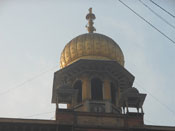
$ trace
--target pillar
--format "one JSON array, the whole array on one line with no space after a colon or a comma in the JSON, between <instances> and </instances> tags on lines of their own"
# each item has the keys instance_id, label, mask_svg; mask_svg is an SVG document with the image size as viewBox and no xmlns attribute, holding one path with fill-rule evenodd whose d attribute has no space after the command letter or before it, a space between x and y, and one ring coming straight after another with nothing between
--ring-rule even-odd
<instances>
[{"instance_id":1,"label":"pillar","mask_svg":"<svg viewBox=\"0 0 175 131\"><path fill-rule=\"evenodd\" d=\"M89 81L88 77L84 77L82 80L82 101L91 99L91 93L90 80Z\"/></svg>"},{"instance_id":2,"label":"pillar","mask_svg":"<svg viewBox=\"0 0 175 131\"><path fill-rule=\"evenodd\" d=\"M103 95L105 100L111 100L111 92L110 81L107 79L104 80L103 89Z\"/></svg>"}]
</instances>

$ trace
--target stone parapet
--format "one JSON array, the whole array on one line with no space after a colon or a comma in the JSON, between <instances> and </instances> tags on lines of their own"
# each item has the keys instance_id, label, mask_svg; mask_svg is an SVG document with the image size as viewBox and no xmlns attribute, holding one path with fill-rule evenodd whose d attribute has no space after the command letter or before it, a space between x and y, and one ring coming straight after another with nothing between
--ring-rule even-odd
<instances>
[{"instance_id":1,"label":"stone parapet","mask_svg":"<svg viewBox=\"0 0 175 131\"><path fill-rule=\"evenodd\" d=\"M82 126L89 127L93 127L110 128L116 128L137 127L141 127L144 125L143 118L143 114L139 113L133 113L121 114L105 113L101 113L83 112L79 112L71 110L63 109L57 109L56 118L57 123L59 124L63 124L81 127Z\"/></svg>"}]
</instances>

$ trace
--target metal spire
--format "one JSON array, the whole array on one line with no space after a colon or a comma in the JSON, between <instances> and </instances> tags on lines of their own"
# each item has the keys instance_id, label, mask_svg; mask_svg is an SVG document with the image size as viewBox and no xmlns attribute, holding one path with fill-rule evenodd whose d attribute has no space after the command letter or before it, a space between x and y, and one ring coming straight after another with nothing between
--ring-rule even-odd
<instances>
[{"instance_id":1,"label":"metal spire","mask_svg":"<svg viewBox=\"0 0 175 131\"><path fill-rule=\"evenodd\" d=\"M93 21L94 20L97 18L95 16L92 12L92 8L89 8L89 14L87 14L86 18L88 21L88 25L87 23L86 27L89 33L93 33L95 30L96 32L96 30L93 25L94 24Z\"/></svg>"}]
</instances>

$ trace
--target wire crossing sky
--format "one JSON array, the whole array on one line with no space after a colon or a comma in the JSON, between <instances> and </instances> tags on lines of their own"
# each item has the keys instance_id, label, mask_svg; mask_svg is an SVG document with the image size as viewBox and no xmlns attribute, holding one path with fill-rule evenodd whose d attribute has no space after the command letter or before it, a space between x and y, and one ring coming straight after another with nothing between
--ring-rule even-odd
<instances>
[{"instance_id":1,"label":"wire crossing sky","mask_svg":"<svg viewBox=\"0 0 175 131\"><path fill-rule=\"evenodd\" d=\"M175 16L169 12L165 9L163 8L152 0L149 1L151 2L157 6L168 14L174 18L175 18Z\"/></svg>"},{"instance_id":2,"label":"wire crossing sky","mask_svg":"<svg viewBox=\"0 0 175 131\"><path fill-rule=\"evenodd\" d=\"M161 31L156 27L148 21L143 17L136 12L123 2L124 1L119 0L121 3L129 9L135 14L139 17L144 21L150 25L150 26L156 30L165 37L169 40L174 44L175 44L175 41L173 40L164 33Z\"/></svg>"},{"instance_id":3,"label":"wire crossing sky","mask_svg":"<svg viewBox=\"0 0 175 131\"><path fill-rule=\"evenodd\" d=\"M175 26L170 23L160 15L157 13L155 11L142 1L140 0L139 0L141 3L153 13L161 19L170 26L175 29Z\"/></svg>"},{"instance_id":4,"label":"wire crossing sky","mask_svg":"<svg viewBox=\"0 0 175 131\"><path fill-rule=\"evenodd\" d=\"M52 119L54 115L55 105L51 103L51 99L54 73L59 69L59 63L60 55L65 45L73 38L81 34L87 33L85 26L87 22L85 18L89 8L92 7L97 19L93 22L97 32L108 36L118 43L124 53L125 61L125 68L135 76L135 82L133 86L137 88L142 93L148 93L144 104L145 124L170 125L174 126L174 119L172 114L175 109L174 89L175 69L175 47L172 41L168 39L131 11L118 1L94 0L87 1L77 0L72 1L68 0L53 0L49 1L45 0L30 1L26 0L0 0L0 58L0 94L0 102L1 104L0 117L48 119ZM171 39L175 41L175 30L161 19L154 14L141 3L137 0L121 0L127 5L146 20ZM163 10L166 10L173 15L175 11L175 0L153 0L156 4L160 5L163 9L149 1L141 0L155 12L171 24L175 24L175 19Z\"/></svg>"}]
</instances>

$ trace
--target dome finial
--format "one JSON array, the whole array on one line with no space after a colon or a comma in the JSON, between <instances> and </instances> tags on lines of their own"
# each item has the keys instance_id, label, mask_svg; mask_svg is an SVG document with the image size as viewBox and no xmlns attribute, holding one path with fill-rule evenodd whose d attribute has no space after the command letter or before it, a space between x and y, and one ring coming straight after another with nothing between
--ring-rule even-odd
<instances>
[{"instance_id":1,"label":"dome finial","mask_svg":"<svg viewBox=\"0 0 175 131\"><path fill-rule=\"evenodd\" d=\"M93 24L93 20L97 19L96 18L94 14L92 12L92 8L89 8L89 14L87 14L86 18L88 21L88 25L86 25L86 27L89 33L93 33L95 31L97 30L93 27L94 22Z\"/></svg>"}]
</instances>

